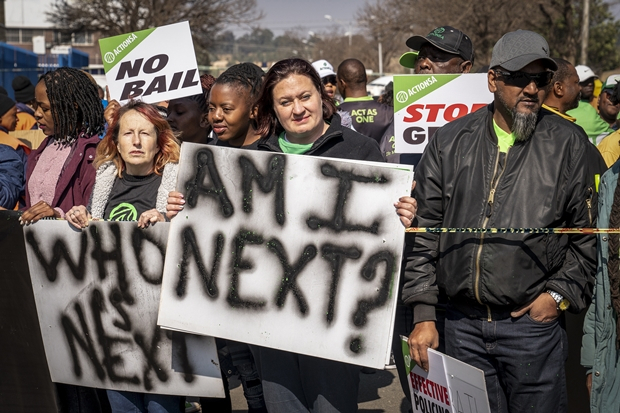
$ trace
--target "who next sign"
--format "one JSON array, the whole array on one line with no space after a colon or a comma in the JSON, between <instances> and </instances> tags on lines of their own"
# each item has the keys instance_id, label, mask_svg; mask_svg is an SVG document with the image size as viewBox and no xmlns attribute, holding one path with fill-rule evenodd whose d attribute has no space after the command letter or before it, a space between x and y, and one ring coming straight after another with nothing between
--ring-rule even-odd
<instances>
[{"instance_id":1,"label":"who next sign","mask_svg":"<svg viewBox=\"0 0 620 413\"><path fill-rule=\"evenodd\" d=\"M398 75L394 76L394 91L395 153L416 153L421 154L437 129L451 121L478 110L493 101L493 96L488 89L486 72L478 74L441 74Z\"/></svg>"},{"instance_id":2,"label":"who next sign","mask_svg":"<svg viewBox=\"0 0 620 413\"><path fill-rule=\"evenodd\" d=\"M103 63L112 99L124 103L132 99L139 99L148 103L153 103L202 93L189 23L188 21L130 33L99 40Z\"/></svg>"}]
</instances>

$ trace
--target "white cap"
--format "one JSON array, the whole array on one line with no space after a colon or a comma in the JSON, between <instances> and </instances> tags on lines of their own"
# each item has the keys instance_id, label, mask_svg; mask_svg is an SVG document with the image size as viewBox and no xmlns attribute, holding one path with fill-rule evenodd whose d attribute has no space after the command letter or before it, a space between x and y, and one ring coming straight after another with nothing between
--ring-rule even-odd
<instances>
[{"instance_id":1,"label":"white cap","mask_svg":"<svg viewBox=\"0 0 620 413\"><path fill-rule=\"evenodd\" d=\"M577 72L579 78L579 82L583 82L593 77L598 78L598 77L588 66L582 65L576 65L575 68Z\"/></svg>"},{"instance_id":2,"label":"white cap","mask_svg":"<svg viewBox=\"0 0 620 413\"><path fill-rule=\"evenodd\" d=\"M321 78L331 75L336 75L336 74L333 69L333 66L327 61L323 59L313 62L312 65L317 72Z\"/></svg>"},{"instance_id":3,"label":"white cap","mask_svg":"<svg viewBox=\"0 0 620 413\"><path fill-rule=\"evenodd\" d=\"M603 86L603 89L612 89L615 87L616 83L620 83L620 74L612 74L611 76L610 74Z\"/></svg>"}]
</instances>

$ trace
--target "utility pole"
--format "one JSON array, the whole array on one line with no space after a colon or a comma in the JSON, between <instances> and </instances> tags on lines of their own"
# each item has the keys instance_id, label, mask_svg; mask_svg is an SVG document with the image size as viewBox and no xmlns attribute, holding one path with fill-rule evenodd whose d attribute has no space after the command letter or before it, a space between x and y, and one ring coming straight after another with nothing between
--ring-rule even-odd
<instances>
[{"instance_id":1,"label":"utility pole","mask_svg":"<svg viewBox=\"0 0 620 413\"><path fill-rule=\"evenodd\" d=\"M6 28L5 9L5 0L0 0L0 42L6 42Z\"/></svg>"},{"instance_id":2,"label":"utility pole","mask_svg":"<svg viewBox=\"0 0 620 413\"><path fill-rule=\"evenodd\" d=\"M379 76L383 76L383 66L382 47L382 43L379 39L378 46L378 58L379 72Z\"/></svg>"},{"instance_id":3,"label":"utility pole","mask_svg":"<svg viewBox=\"0 0 620 413\"><path fill-rule=\"evenodd\" d=\"M583 17L581 35L581 43L580 64L585 65L587 64L587 56L589 36L589 10L590 0L583 0Z\"/></svg>"}]
</instances>

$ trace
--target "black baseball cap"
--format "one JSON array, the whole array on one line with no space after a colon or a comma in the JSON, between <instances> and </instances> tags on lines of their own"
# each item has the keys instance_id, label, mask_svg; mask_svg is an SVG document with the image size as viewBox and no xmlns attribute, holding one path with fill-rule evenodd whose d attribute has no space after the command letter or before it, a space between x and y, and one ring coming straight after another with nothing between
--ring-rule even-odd
<instances>
[{"instance_id":1,"label":"black baseball cap","mask_svg":"<svg viewBox=\"0 0 620 413\"><path fill-rule=\"evenodd\" d=\"M406 45L412 50L419 51L423 44L429 43L441 50L460 56L465 60L473 63L474 59L474 52L473 45L469 37L461 31L450 26L439 26L425 36L412 36L406 41Z\"/></svg>"}]
</instances>

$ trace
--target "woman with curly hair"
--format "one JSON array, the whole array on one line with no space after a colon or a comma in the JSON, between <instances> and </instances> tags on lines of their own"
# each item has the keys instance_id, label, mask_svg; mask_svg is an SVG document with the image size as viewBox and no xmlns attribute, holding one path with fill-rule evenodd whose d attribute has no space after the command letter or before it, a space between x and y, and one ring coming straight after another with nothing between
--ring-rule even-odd
<instances>
[{"instance_id":1,"label":"woman with curly hair","mask_svg":"<svg viewBox=\"0 0 620 413\"><path fill-rule=\"evenodd\" d=\"M96 86L83 71L64 67L45 73L35 87L36 108L35 117L39 127L47 137L36 150L32 151L28 158L26 174L26 208L20 219L23 225L33 223L45 217L64 218L66 211L73 206L88 202L95 179L95 170L93 166L96 147L100 140L98 136L104 129L103 109Z\"/></svg>"}]
</instances>

